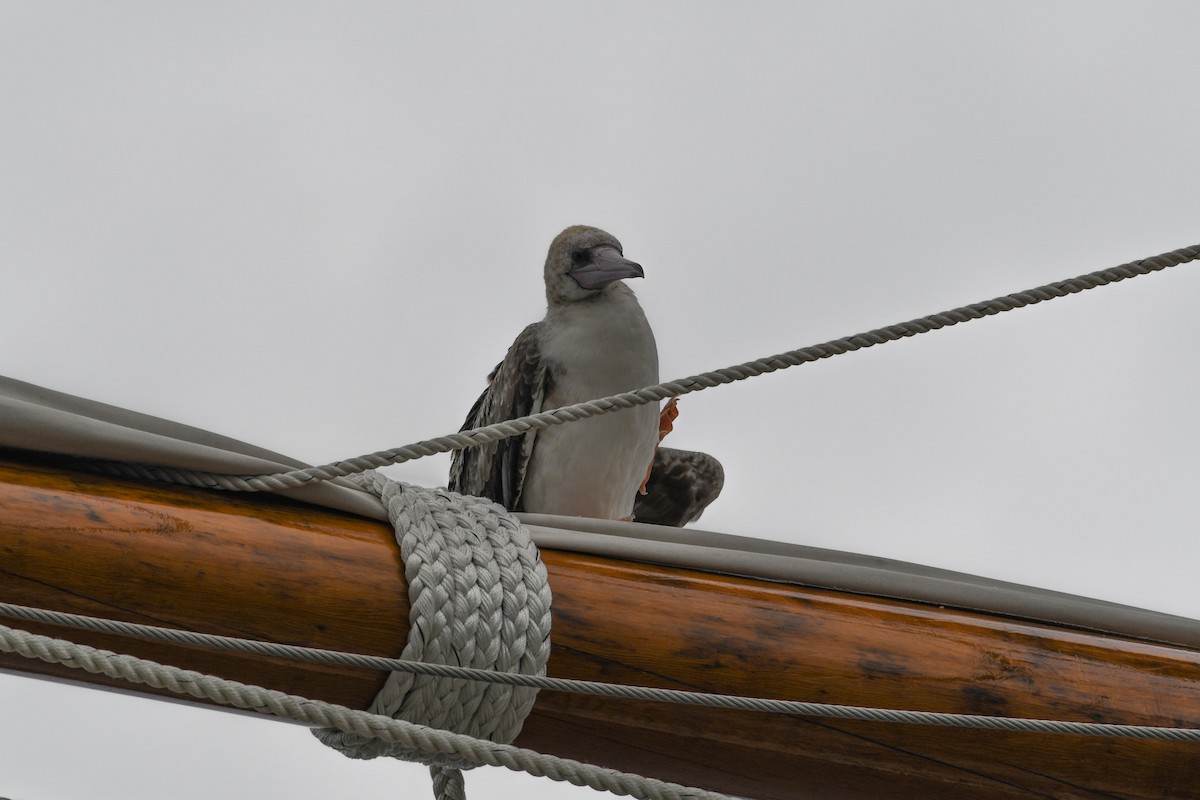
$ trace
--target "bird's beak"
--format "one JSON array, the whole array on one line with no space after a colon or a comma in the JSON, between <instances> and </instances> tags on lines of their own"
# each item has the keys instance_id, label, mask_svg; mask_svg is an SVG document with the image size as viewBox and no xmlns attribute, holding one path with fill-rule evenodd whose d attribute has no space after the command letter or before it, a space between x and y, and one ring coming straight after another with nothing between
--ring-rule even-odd
<instances>
[{"instance_id":1,"label":"bird's beak","mask_svg":"<svg viewBox=\"0 0 1200 800\"><path fill-rule=\"evenodd\" d=\"M644 272L641 266L625 258L616 248L606 245L601 245L591 249L592 258L586 263L571 267L568 273L582 289L601 289L613 282L625 278L644 277Z\"/></svg>"}]
</instances>

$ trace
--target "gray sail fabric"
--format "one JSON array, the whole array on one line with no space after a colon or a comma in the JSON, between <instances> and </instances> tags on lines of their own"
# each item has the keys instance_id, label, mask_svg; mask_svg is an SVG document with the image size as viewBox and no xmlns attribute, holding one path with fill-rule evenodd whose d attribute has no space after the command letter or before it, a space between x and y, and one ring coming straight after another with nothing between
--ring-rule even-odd
<instances>
[{"instance_id":1,"label":"gray sail fabric","mask_svg":"<svg viewBox=\"0 0 1200 800\"><path fill-rule=\"evenodd\" d=\"M0 376L0 446L56 455L138 463L241 475L267 474L310 466L291 458L208 431ZM336 481L280 492L296 499L385 521L388 515L376 497L345 481Z\"/></svg>"},{"instance_id":2,"label":"gray sail fabric","mask_svg":"<svg viewBox=\"0 0 1200 800\"><path fill-rule=\"evenodd\" d=\"M1200 621L901 561L691 529L534 514L520 514L538 547L588 553L626 560L728 574L942 606L1196 648L1200 648ZM282 455L196 428L0 377L0 447L97 459L117 460L244 475L261 474L308 466ZM388 519L378 499L345 480L285 492L295 499L380 520Z\"/></svg>"}]
</instances>

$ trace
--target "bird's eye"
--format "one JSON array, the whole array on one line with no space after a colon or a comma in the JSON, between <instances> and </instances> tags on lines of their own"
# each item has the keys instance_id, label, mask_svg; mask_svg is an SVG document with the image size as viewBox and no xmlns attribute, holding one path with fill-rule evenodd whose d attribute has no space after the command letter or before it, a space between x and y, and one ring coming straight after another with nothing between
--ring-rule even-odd
<instances>
[{"instance_id":1,"label":"bird's eye","mask_svg":"<svg viewBox=\"0 0 1200 800\"><path fill-rule=\"evenodd\" d=\"M572 263L575 265L581 265L587 262L589 254L586 250L579 249L572 251L571 256Z\"/></svg>"}]
</instances>

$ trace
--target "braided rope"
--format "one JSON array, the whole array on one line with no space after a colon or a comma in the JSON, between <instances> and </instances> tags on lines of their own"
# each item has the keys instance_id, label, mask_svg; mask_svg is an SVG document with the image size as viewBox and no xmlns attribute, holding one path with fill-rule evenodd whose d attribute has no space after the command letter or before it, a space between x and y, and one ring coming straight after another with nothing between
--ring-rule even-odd
<instances>
[{"instance_id":1,"label":"braided rope","mask_svg":"<svg viewBox=\"0 0 1200 800\"><path fill-rule=\"evenodd\" d=\"M465 785L462 771L457 769L448 769L436 766L430 766L433 792L435 798L447 800L466 800Z\"/></svg>"},{"instance_id":2,"label":"braided rope","mask_svg":"<svg viewBox=\"0 0 1200 800\"><path fill-rule=\"evenodd\" d=\"M802 716L1015 731L1200 742L1200 729L954 714L828 704L565 679L409 661L236 638L131 623L0 603L0 615L86 630L273 656L287 659L445 677L582 694L725 709L746 710Z\"/></svg>"},{"instance_id":3,"label":"braided rope","mask_svg":"<svg viewBox=\"0 0 1200 800\"><path fill-rule=\"evenodd\" d=\"M492 501L401 484L373 471L353 477L361 487L379 496L388 509L404 561L410 599L410 632L402 660L457 665L485 671L543 676L550 649L550 591L546 571L527 531L516 518ZM536 688L507 684L487 684L451 676L417 675L409 671L393 671L367 711L505 744L515 740L536 698ZM328 728L313 731L322 742L353 758L372 758L384 755L411 760L428 761L427 755L399 744ZM441 756L431 764L440 798L461 797L462 778L453 773L472 765Z\"/></svg>"},{"instance_id":4,"label":"braided rope","mask_svg":"<svg viewBox=\"0 0 1200 800\"><path fill-rule=\"evenodd\" d=\"M483 740L280 692L53 638L0 626L0 651L62 665L228 705L311 724L333 727L348 734L377 738L423 754L425 761L446 757L477 766L497 766L644 800L735 800L726 795L621 772L508 745Z\"/></svg>"},{"instance_id":5,"label":"braided rope","mask_svg":"<svg viewBox=\"0 0 1200 800\"><path fill-rule=\"evenodd\" d=\"M165 467L107 462L90 462L87 468L113 475L235 491L275 491L351 475L371 469L487 443L556 425L683 395L979 319L1173 267L1200 257L1200 244L1170 252L928 316L686 378L544 412L325 465L267 475L238 476Z\"/></svg>"}]
</instances>

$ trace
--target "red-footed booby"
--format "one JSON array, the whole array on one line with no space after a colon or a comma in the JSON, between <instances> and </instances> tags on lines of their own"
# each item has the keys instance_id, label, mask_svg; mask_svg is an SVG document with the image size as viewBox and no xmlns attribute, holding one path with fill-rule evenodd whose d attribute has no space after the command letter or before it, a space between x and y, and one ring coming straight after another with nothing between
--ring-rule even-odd
<instances>
[{"instance_id":1,"label":"red-footed booby","mask_svg":"<svg viewBox=\"0 0 1200 800\"><path fill-rule=\"evenodd\" d=\"M653 385L660 381L655 337L634 294L622 280L645 275L641 266L625 258L620 242L602 229L575 225L560 233L551 244L543 270L548 307L545 319L524 329L489 378L489 385L469 412L463 430ZM657 404L647 404L455 452L448 486L453 491L487 497L513 510L613 519L631 519L635 498L645 479L659 439L659 410Z\"/></svg>"}]
</instances>

